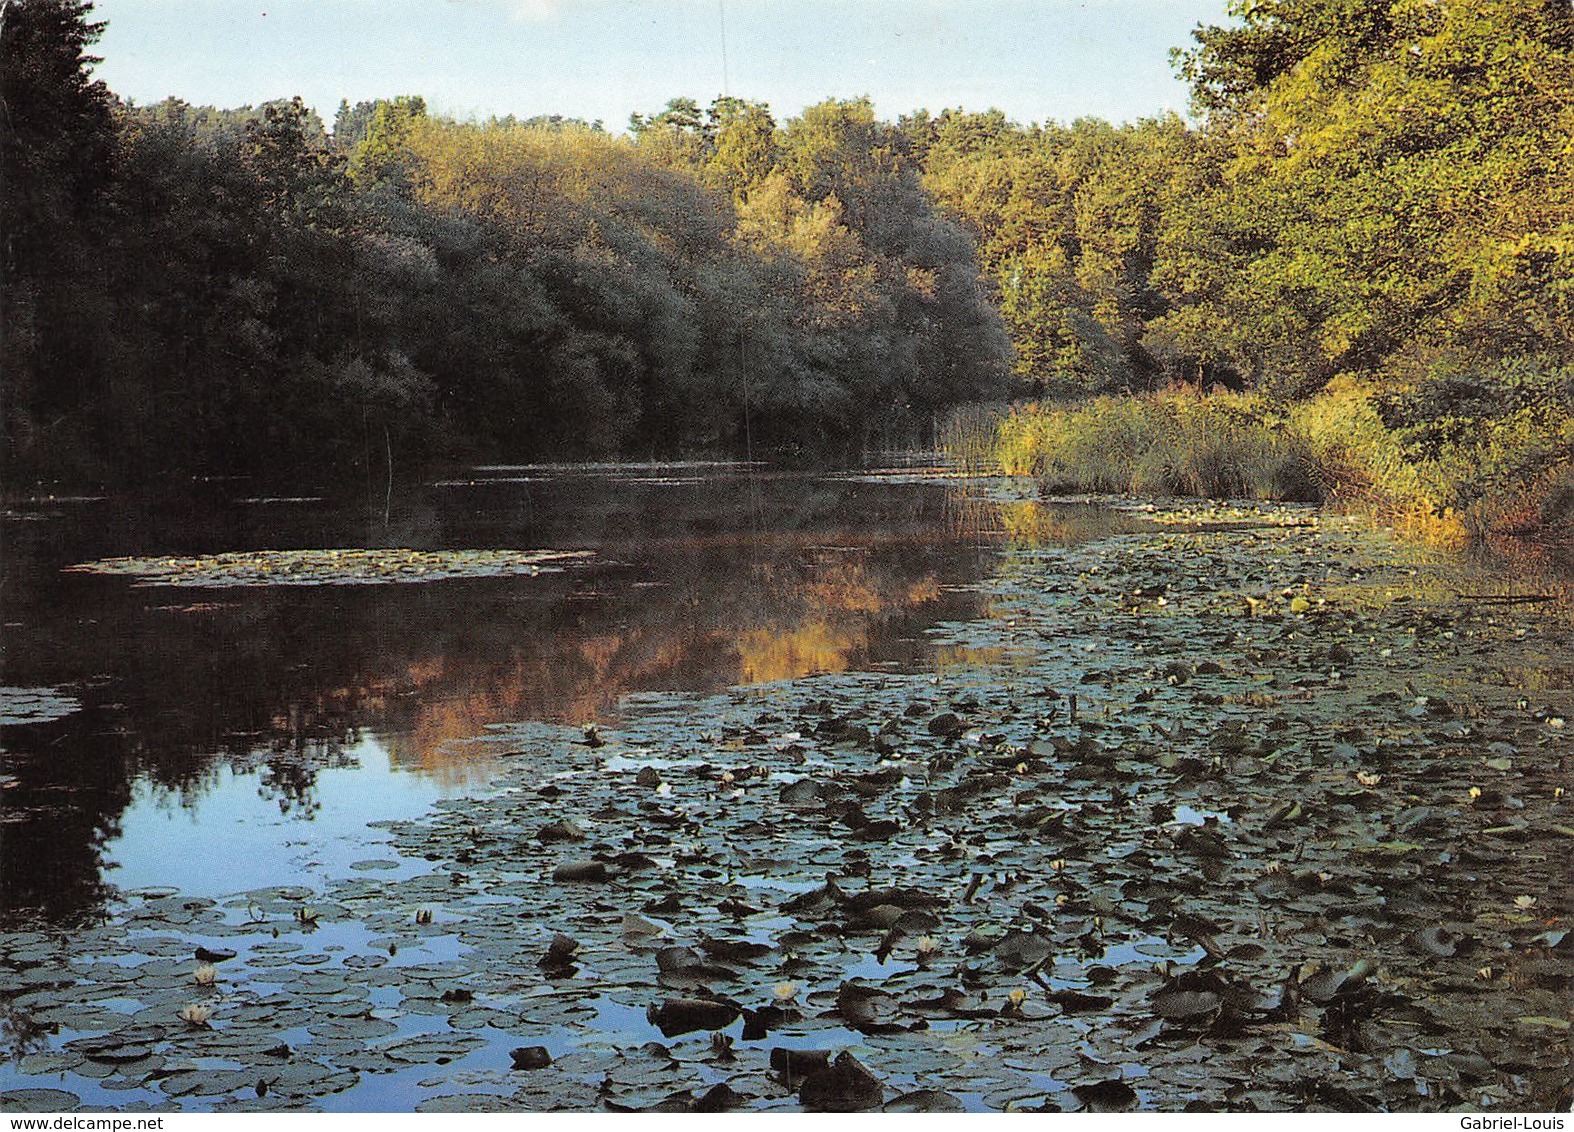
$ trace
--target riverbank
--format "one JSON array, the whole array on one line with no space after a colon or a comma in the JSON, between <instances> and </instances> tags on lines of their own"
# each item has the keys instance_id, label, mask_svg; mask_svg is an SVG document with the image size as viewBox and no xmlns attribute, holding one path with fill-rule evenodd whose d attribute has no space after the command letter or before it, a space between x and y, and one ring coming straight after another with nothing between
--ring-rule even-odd
<instances>
[{"instance_id":1,"label":"riverbank","mask_svg":"<svg viewBox=\"0 0 1574 1132\"><path fill-rule=\"evenodd\" d=\"M1342 378L1308 400L1283 405L1250 394L1170 392L1145 396L1104 397L1066 406L1029 403L983 425L992 440L958 438L958 447L983 456L1009 474L1038 476L1049 493L1075 491L1312 501L1363 512L1419 541L1457 549L1475 542L1553 563L1574 561L1574 407L1557 387L1509 386L1489 398L1468 388L1394 392Z\"/></svg>"},{"instance_id":2,"label":"riverbank","mask_svg":"<svg viewBox=\"0 0 1574 1132\"><path fill-rule=\"evenodd\" d=\"M1567 865L1574 838L1568 727L1574 684L1566 611L1501 579L1488 591L1453 563L1350 519L1276 504L1143 511L1154 527L1068 546L1046 545L1023 501L1003 511L1016 542L983 588L988 616L939 626L933 671L815 676L709 696L646 694L627 700L623 725L594 734L537 724L494 726L469 742L489 746L507 767L490 787L385 828L388 847L320 891L277 886L210 901L163 889L127 894L98 929L7 933L0 945L0 987L19 1061L1 1071L3 1107L405 1110L790 1108L1284 1110L1566 1109L1571 1100Z\"/></svg>"}]
</instances>

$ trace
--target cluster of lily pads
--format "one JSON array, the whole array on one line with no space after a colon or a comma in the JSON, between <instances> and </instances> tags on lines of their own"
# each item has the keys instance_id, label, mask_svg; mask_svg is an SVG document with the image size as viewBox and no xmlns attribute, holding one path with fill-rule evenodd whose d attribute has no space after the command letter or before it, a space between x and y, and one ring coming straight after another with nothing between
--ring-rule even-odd
<instances>
[{"instance_id":1,"label":"cluster of lily pads","mask_svg":"<svg viewBox=\"0 0 1574 1132\"><path fill-rule=\"evenodd\" d=\"M41 1087L0 1094L7 1108L75 1107L723 1110L1552 1110L1570 1105L1571 853L1568 638L1543 609L1429 598L1429 573L1371 532L1328 521L1121 536L1083 547L1014 550L991 582L991 616L935 632L969 662L926 676L844 673L712 696L638 696L615 731L508 725L477 738L508 757L493 790L441 803L422 821L384 823L391 853L320 893L282 887L214 903L159 891L131 897L104 928L6 935L0 947L0 994L21 1074Z\"/></svg>"},{"instance_id":2,"label":"cluster of lily pads","mask_svg":"<svg viewBox=\"0 0 1574 1132\"><path fill-rule=\"evenodd\" d=\"M24 687L0 686L0 727L51 722L81 711L82 701L60 689L51 687Z\"/></svg>"},{"instance_id":3,"label":"cluster of lily pads","mask_svg":"<svg viewBox=\"0 0 1574 1132\"><path fill-rule=\"evenodd\" d=\"M591 556L589 551L517 550L308 549L239 551L200 556L117 557L69 566L67 571L134 578L137 585L219 588L254 586L354 585L431 582L450 579L503 577L559 571L568 564Z\"/></svg>"}]
</instances>

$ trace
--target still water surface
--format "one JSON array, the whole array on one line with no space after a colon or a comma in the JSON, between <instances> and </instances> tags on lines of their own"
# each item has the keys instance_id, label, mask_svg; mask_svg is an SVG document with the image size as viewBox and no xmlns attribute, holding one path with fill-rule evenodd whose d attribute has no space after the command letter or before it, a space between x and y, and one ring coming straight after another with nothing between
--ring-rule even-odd
<instances>
[{"instance_id":1,"label":"still water surface","mask_svg":"<svg viewBox=\"0 0 1574 1132\"><path fill-rule=\"evenodd\" d=\"M119 891L163 886L210 897L276 883L319 884L362 857L381 837L366 822L419 815L438 797L484 786L494 748L461 741L505 720L615 724L620 697L634 691L711 690L827 671L925 668L947 662L928 645L929 626L979 615L981 598L967 587L988 572L1005 536L997 513L944 484L904 475L807 475L726 465L470 468L394 501L387 518L313 499L254 499L232 490L178 509L101 499L23 501L5 514L3 568L4 653L0 684L36 697L50 688L81 707L54 721L15 723L0 731L0 912L9 920L90 917ZM492 548L590 550L593 556L558 573L376 586L138 587L130 579L63 571L107 557L341 547L475 550ZM1077 518L1108 534L1111 516Z\"/></svg>"}]
</instances>

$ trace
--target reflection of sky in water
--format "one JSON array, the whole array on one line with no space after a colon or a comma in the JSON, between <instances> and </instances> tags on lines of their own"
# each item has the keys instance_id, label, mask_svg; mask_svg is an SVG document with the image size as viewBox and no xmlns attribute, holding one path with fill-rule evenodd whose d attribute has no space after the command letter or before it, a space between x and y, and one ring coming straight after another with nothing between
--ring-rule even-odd
<instances>
[{"instance_id":1,"label":"reflection of sky in water","mask_svg":"<svg viewBox=\"0 0 1574 1132\"><path fill-rule=\"evenodd\" d=\"M358 764L317 770L309 819L297 805L283 814L277 797L262 786L267 770L238 771L219 765L200 791L183 796L138 780L121 823L121 834L107 846L108 880L123 890L170 885L186 895L216 897L273 885L306 884L315 886L352 872L350 865L368 859L394 859L383 830L366 828L371 821L412 819L421 816L444 791L434 778L394 768L384 747L369 737L345 752ZM369 876L387 878L409 876L414 867L406 860L399 870L370 871Z\"/></svg>"},{"instance_id":2,"label":"reflection of sky in water","mask_svg":"<svg viewBox=\"0 0 1574 1132\"><path fill-rule=\"evenodd\" d=\"M497 725L533 720L619 725L621 701L631 693L718 689L854 670L937 671L966 684L971 665L1002 661L1003 653L931 645L933 626L963 624L985 612L988 600L971 586L991 569L1002 541L1068 543L1129 529L1130 521L1098 508L997 503L918 479L840 479L702 463L619 466L465 468L463 487L423 488L396 502L393 525L370 525L351 509L309 500L208 501L192 509L103 510L99 522L35 524L0 565L15 644L3 657L3 684L80 696L82 709L63 720L6 734L16 769L0 782L20 818L8 828L10 868L0 868L0 905L43 909L52 918L93 905L99 880L123 890L162 885L209 897L283 883L319 884L365 858L389 856L366 821L417 815L441 795L485 786L498 749L470 739ZM417 586L231 587L219 603L201 586L151 594L117 579L61 571L61 567L115 556L196 556L345 546L444 553L555 546L594 552L563 572L528 578L485 577ZM301 795L285 814L278 802Z\"/></svg>"}]
</instances>

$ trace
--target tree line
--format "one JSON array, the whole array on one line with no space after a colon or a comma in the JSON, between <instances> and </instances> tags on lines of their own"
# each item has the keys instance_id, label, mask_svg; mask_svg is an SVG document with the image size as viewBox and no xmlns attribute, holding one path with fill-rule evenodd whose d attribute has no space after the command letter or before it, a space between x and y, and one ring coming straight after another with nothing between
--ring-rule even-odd
<instances>
[{"instance_id":1,"label":"tree line","mask_svg":"<svg viewBox=\"0 0 1574 1132\"><path fill-rule=\"evenodd\" d=\"M1561 0L1231 0L1228 25L1199 27L1172 60L1192 90L1194 124L1172 115L1116 127L1098 120L1020 128L997 113L915 115L926 189L974 235L985 275L1014 342L1014 375L1051 399L1183 387L1249 390L1303 428L1322 462L1319 479L1361 481L1402 503L1464 518L1474 529L1574 520L1574 8Z\"/></svg>"},{"instance_id":2,"label":"tree line","mask_svg":"<svg viewBox=\"0 0 1574 1132\"><path fill-rule=\"evenodd\" d=\"M680 99L625 137L567 118L457 122L432 115L418 96L341 106L332 131L298 99L236 110L124 103L91 77L91 47L102 28L81 0L19 0L5 14L5 457L8 476L65 475L134 483L181 475L310 478L394 458L526 460L696 453L851 453L961 400L1003 396L1009 343L981 286L970 238L935 209L899 131L876 120L868 100L829 101L779 125L763 105L719 98L705 113Z\"/></svg>"},{"instance_id":3,"label":"tree line","mask_svg":"<svg viewBox=\"0 0 1574 1132\"><path fill-rule=\"evenodd\" d=\"M17 0L5 18L5 457L9 466L46 468L77 460L117 477L356 464L372 449L503 458L856 448L879 430L964 402L1026 396L1064 398L1181 386L1251 389L1288 404L1353 384L1409 459L1431 458L1483 431L1504 437L1500 474L1508 480L1566 465L1574 382L1574 14L1563 0L1231 0L1227 25L1199 27L1173 63L1192 89L1193 117L1020 126L999 112L923 111L881 122L867 99L825 101L781 122L764 103L726 97L632 115L626 136L571 118L449 122L412 96L341 106L331 131L298 99L239 111L124 104L90 78L95 25L81 0Z\"/></svg>"}]
</instances>

